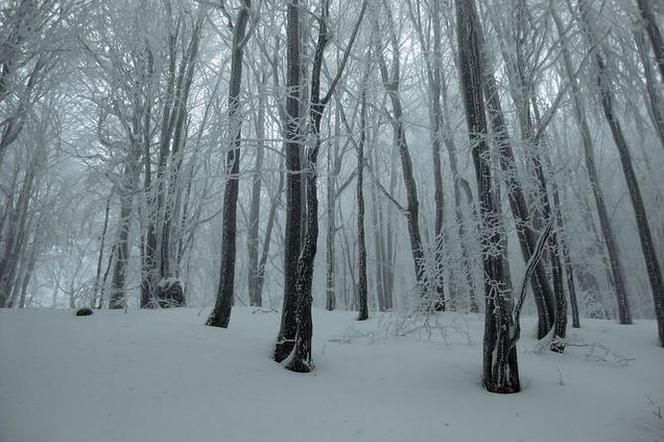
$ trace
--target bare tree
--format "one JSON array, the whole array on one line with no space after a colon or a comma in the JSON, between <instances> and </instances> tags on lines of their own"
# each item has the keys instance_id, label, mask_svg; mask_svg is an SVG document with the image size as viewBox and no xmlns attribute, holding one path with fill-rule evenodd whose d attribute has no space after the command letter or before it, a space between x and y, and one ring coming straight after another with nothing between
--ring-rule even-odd
<instances>
[{"instance_id":1,"label":"bare tree","mask_svg":"<svg viewBox=\"0 0 664 442\"><path fill-rule=\"evenodd\" d=\"M475 166L483 234L483 260L485 295L485 324L483 382L488 391L499 393L512 393L520 391L520 386L516 348L511 342L516 331L512 316L512 305L511 294L506 289L502 254L499 250L503 233L500 218L494 199L495 195L492 188L491 169L489 158L489 146L487 142L488 126L486 119L482 82L482 30L474 1L456 0L457 35L461 84L465 107L473 160Z\"/></svg>"},{"instance_id":2,"label":"bare tree","mask_svg":"<svg viewBox=\"0 0 664 442\"><path fill-rule=\"evenodd\" d=\"M241 134L241 119L240 96L242 80L242 69L244 50L247 40L246 30L250 15L251 0L243 0L240 10L233 28L233 43L231 57L231 74L229 86L228 114L229 126L229 139L231 143L226 155L226 186L224 192L222 238L222 245L219 284L215 305L205 325L227 328L229 323L234 293L234 287L236 252L236 219L238 192Z\"/></svg>"},{"instance_id":3,"label":"bare tree","mask_svg":"<svg viewBox=\"0 0 664 442\"><path fill-rule=\"evenodd\" d=\"M595 65L597 72L597 83L601 99L601 105L605 119L611 130L614 142L618 150L622 167L635 216L641 247L649 278L656 314L660 343L664 347L664 283L653 240L649 223L638 180L635 173L629 147L614 107L616 100L614 94L609 72L600 47L595 48L597 44L597 34L595 30L592 16L593 12L588 0L579 0L578 5L580 18L589 47L593 48Z\"/></svg>"}]
</instances>

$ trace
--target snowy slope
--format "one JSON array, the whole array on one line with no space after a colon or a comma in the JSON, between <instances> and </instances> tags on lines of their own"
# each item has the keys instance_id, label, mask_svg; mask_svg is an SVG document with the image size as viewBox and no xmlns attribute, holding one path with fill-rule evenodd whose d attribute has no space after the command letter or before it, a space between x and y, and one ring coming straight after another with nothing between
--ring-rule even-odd
<instances>
[{"instance_id":1,"label":"snowy slope","mask_svg":"<svg viewBox=\"0 0 664 442\"><path fill-rule=\"evenodd\" d=\"M449 314L439 317L431 335L391 316L356 324L353 313L314 311L314 373L306 375L290 373L269 359L272 341L278 328L279 315L235 308L228 331L202 326L206 314L190 309L164 311L96 312L93 317L77 318L70 311L0 310L0 442L122 442L381 441L416 442L420 441L627 442L664 441L664 420L656 415L658 407L664 408L664 350L657 347L655 325L648 320L629 327L605 321L584 321L584 327L570 336L571 342L600 345L570 347L565 355L534 351L537 343L526 335L520 345L520 363L524 392L505 397L484 392L480 384L482 318ZM532 318L526 318L525 333L533 328ZM395 330L412 333L397 337Z\"/></svg>"}]
</instances>

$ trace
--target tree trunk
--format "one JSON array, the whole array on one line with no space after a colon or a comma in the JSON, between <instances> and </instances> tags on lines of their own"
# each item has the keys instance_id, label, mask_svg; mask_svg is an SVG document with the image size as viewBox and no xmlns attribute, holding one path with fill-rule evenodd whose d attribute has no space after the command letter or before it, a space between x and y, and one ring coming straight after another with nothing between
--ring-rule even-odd
<instances>
[{"instance_id":1,"label":"tree trunk","mask_svg":"<svg viewBox=\"0 0 664 442\"><path fill-rule=\"evenodd\" d=\"M580 322L578 304L572 263L566 243L566 239L564 236L562 211L559 192L556 184L553 182L553 195L555 216L557 225L561 232L559 239L558 237L559 251L561 258L568 289L569 299L572 315L572 328L580 328Z\"/></svg>"},{"instance_id":2,"label":"tree trunk","mask_svg":"<svg viewBox=\"0 0 664 442\"><path fill-rule=\"evenodd\" d=\"M327 167L328 171L327 186L327 224L326 247L326 310L331 311L336 308L336 240L336 213L335 211L337 194L336 187L336 182L341 164L341 160L337 157L339 150L339 136L335 136L334 149L330 148L327 154ZM335 133L339 135L339 108L340 104L337 103L335 110Z\"/></svg>"},{"instance_id":3,"label":"tree trunk","mask_svg":"<svg viewBox=\"0 0 664 442\"><path fill-rule=\"evenodd\" d=\"M491 167L488 159L489 147L487 143L487 126L482 89L482 67L481 54L484 49L481 34L481 28L474 0L456 0L457 34L458 38L461 84L472 151L473 161L475 166L482 223L485 237L483 241L483 265L485 277L485 299L486 305L485 320L483 382L488 391L499 393L514 393L520 390L516 347L512 345L512 338L515 331L512 315L512 305L510 293L505 291L502 254L494 249L500 249L502 230L500 220L501 214L497 212L491 185ZM499 227L494 226L497 221Z\"/></svg>"},{"instance_id":4,"label":"tree trunk","mask_svg":"<svg viewBox=\"0 0 664 442\"><path fill-rule=\"evenodd\" d=\"M135 188L135 183L138 172L134 155L135 146L131 146L129 156L128 163L125 167L123 182L123 187L120 192L120 209L118 234L115 246L115 257L111 282L111 293L109 303L109 309L121 309L125 308L127 304L126 293L126 287L127 269L129 254L129 238L131 227L131 221L133 209L133 195Z\"/></svg>"},{"instance_id":5,"label":"tree trunk","mask_svg":"<svg viewBox=\"0 0 664 442\"><path fill-rule=\"evenodd\" d=\"M265 91L263 85L265 82L265 76L261 79L257 78L258 86L258 102L256 128L257 143L256 152L256 156L252 181L252 187L249 218L249 223L247 235L248 259L248 279L249 301L251 306L262 306L262 296L257 291L257 286L259 242L260 206L262 173L264 150L265 110Z\"/></svg>"},{"instance_id":6,"label":"tree trunk","mask_svg":"<svg viewBox=\"0 0 664 442\"><path fill-rule=\"evenodd\" d=\"M297 372L308 372L314 367L311 355L312 324L311 311L313 274L319 227L318 222L317 175L316 169L320 143L320 125L325 108L343 71L366 9L367 1L363 2L362 8L342 60L339 65L336 76L330 85L328 93L322 98L320 92L320 79L323 62L324 51L329 39L327 27L329 18L329 0L321 0L321 17L319 21L319 33L312 65L308 122L306 129L304 181L306 192L304 215L305 220L302 247L297 264L297 286L296 333L294 347L286 364L287 369ZM289 70L291 62L298 61L299 57L288 57ZM295 25L299 23L295 15ZM291 23L289 15L289 28Z\"/></svg>"},{"instance_id":7,"label":"tree trunk","mask_svg":"<svg viewBox=\"0 0 664 442\"><path fill-rule=\"evenodd\" d=\"M286 213L284 263L284 291L282 313L280 328L275 345L274 358L276 362L280 362L287 358L294 346L297 329L296 317L297 301L297 262L300 251L301 239L301 229L302 193L300 156L301 152L300 141L300 71L299 0L291 0L287 7L287 90L286 109L287 119L284 123L286 127L286 140L285 144L287 176L286 193Z\"/></svg>"},{"instance_id":8,"label":"tree trunk","mask_svg":"<svg viewBox=\"0 0 664 442\"><path fill-rule=\"evenodd\" d=\"M406 192L406 217L415 274L419 292L424 296L427 292L426 271L425 260L419 224L419 202L417 192L417 186L413 170L412 162L404 128L402 104L399 94L398 60L399 56L398 52L393 54L392 77L388 77L387 67L380 47L378 51L379 64L384 85L391 100L393 112L393 121L395 133L395 140L399 153Z\"/></svg>"},{"instance_id":9,"label":"tree trunk","mask_svg":"<svg viewBox=\"0 0 664 442\"><path fill-rule=\"evenodd\" d=\"M95 277L94 290L91 302L90 303L90 308L95 308L100 291L102 289L101 284L101 276L104 249L107 231L112 193L111 193L107 201L105 209L104 220L102 231L100 238L100 245L97 262Z\"/></svg>"},{"instance_id":10,"label":"tree trunk","mask_svg":"<svg viewBox=\"0 0 664 442\"><path fill-rule=\"evenodd\" d=\"M21 257L26 236L26 227L28 223L28 210L35 183L36 173L36 165L32 161L25 172L17 200L14 207L12 207L11 200L7 206L8 216L8 222L4 253L0 261L0 307L6 307L10 299L7 299L12 292L16 281L16 275Z\"/></svg>"},{"instance_id":11,"label":"tree trunk","mask_svg":"<svg viewBox=\"0 0 664 442\"><path fill-rule=\"evenodd\" d=\"M564 291L563 268L561 261L561 251L558 234L564 232L562 217L552 210L549 198L544 168L542 162L542 155L545 159L554 198L559 199L557 195L557 187L552 176L552 167L547 151L541 155L538 151L540 146L544 145L543 137L540 137L540 141L535 140L532 145L534 165L539 185L539 196L541 200L541 209L542 217L548 222L552 223L555 218L557 229L553 230L548 239L549 243L548 247L552 271L554 302L554 333L550 347L553 352L563 353L566 345L567 313L567 303ZM532 105L537 124L541 125L541 119L537 104L533 96Z\"/></svg>"},{"instance_id":12,"label":"tree trunk","mask_svg":"<svg viewBox=\"0 0 664 442\"><path fill-rule=\"evenodd\" d=\"M356 197L357 201L358 255L358 293L359 311L357 319L359 321L367 320L369 316L368 311L367 274L367 258L365 236L365 204L363 190L364 149L366 138L367 124L366 95L366 89L367 85L366 78L363 80L360 100L361 112L360 138L358 146L357 159L357 190ZM370 65L368 62L367 69L368 74Z\"/></svg>"},{"instance_id":13,"label":"tree trunk","mask_svg":"<svg viewBox=\"0 0 664 442\"><path fill-rule=\"evenodd\" d=\"M261 255L258 266L256 276L256 296L262 300L262 295L265 277L265 269L269 255L272 234L274 226L277 208L279 207L284 186L284 172L279 172L279 179L276 192L271 203L270 210L268 215L265 233Z\"/></svg>"},{"instance_id":14,"label":"tree trunk","mask_svg":"<svg viewBox=\"0 0 664 442\"><path fill-rule=\"evenodd\" d=\"M229 324L234 293L236 250L237 204L239 188L239 171L242 117L241 119L240 97L242 78L242 68L245 43L245 34L251 6L250 0L243 0L242 4L233 29L231 72L229 87L228 117L229 123L229 139L232 140L226 156L226 183L224 191L222 235L222 246L218 290L215 305L206 323L209 326L226 328Z\"/></svg>"}]
</instances>

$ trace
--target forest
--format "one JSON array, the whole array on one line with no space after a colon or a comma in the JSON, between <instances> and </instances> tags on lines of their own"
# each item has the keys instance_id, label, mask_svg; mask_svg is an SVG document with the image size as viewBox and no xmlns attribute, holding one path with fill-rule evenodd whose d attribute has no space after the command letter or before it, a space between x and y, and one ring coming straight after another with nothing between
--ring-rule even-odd
<instances>
[{"instance_id":1,"label":"forest","mask_svg":"<svg viewBox=\"0 0 664 442\"><path fill-rule=\"evenodd\" d=\"M450 440L482 440L514 416L510 407L541 408L528 425L511 424L495 441L661 441L664 435L662 366L664 359L664 0L0 0L0 339L0 441L137 440L151 420L197 415L196 434L165 425L154 440L302 440L427 441L435 434ZM422 376L422 395L445 410L448 388L457 388L459 405L442 429L430 426L437 410L426 407L410 421L403 410L419 400L415 389L385 402L376 391ZM302 400L301 420L281 414L279 400L258 398L298 394L311 387ZM177 403L202 388L212 389L189 415ZM488 417L477 429L451 430L467 413ZM371 409L385 421L408 420L411 426L389 430L366 413ZM335 388L356 390L373 401L354 407L355 394L337 398ZM112 425L99 437L94 426L106 416L135 423ZM218 417L213 426L203 419L227 393ZM575 415L595 406L603 425ZM135 403L122 392L129 381L140 384ZM344 404L327 411L315 406L324 396ZM79 408L50 413L62 396ZM25 419L34 412L45 419L36 426ZM342 433L322 435L326 422ZM154 396L170 385L171 399ZM489 418L491 406L506 414ZM347 417L360 429L344 428Z\"/></svg>"}]
</instances>

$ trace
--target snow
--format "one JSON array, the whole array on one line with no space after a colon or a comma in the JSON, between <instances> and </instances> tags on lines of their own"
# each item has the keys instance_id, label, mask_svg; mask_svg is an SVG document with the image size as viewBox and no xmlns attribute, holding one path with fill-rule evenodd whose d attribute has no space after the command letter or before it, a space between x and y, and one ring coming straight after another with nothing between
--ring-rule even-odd
<instances>
[{"instance_id":1,"label":"snow","mask_svg":"<svg viewBox=\"0 0 664 442\"><path fill-rule=\"evenodd\" d=\"M570 330L565 355L539 350L532 333L535 319L526 317L519 352L523 392L511 396L495 395L484 391L480 384L482 320L478 315L441 314L430 331L387 316L360 323L353 321L357 313L314 311L314 372L306 375L291 373L269 359L273 340L277 333L280 315L235 307L229 330L203 327L206 311L179 309L147 311L95 311L94 316L78 318L70 311L5 309L0 312L0 442L267 441L395 441L590 442L664 442L664 420L657 416L658 407L664 408L664 350L658 347L654 321L640 321L629 327L606 321L584 320L582 330ZM412 331L404 337L393 332L398 329Z\"/></svg>"}]
</instances>

